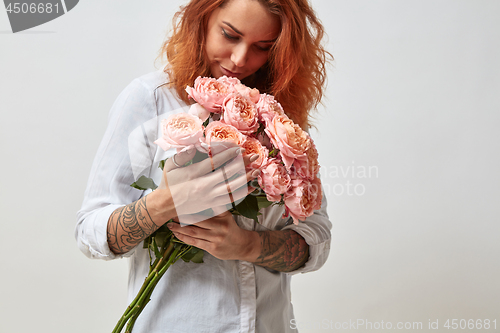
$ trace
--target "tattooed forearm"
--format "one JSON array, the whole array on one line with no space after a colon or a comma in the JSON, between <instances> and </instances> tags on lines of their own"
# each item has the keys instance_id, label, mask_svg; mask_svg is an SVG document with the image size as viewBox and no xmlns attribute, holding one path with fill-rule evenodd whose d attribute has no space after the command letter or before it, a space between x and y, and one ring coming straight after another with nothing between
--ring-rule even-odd
<instances>
[{"instance_id":1,"label":"tattooed forearm","mask_svg":"<svg viewBox=\"0 0 500 333\"><path fill-rule=\"evenodd\" d=\"M143 198L126 206L120 208L114 211L110 217L108 222L107 233L107 239L110 249L116 254L122 254L128 252L143 240L159 228L159 226L154 223L147 209L146 202L146 197Z\"/></svg>"},{"instance_id":2,"label":"tattooed forearm","mask_svg":"<svg viewBox=\"0 0 500 333\"><path fill-rule=\"evenodd\" d=\"M292 230L284 230L282 231L271 231L259 232L261 244L261 253L254 263L258 265L273 269L278 271L287 272L295 270L303 266L308 259L309 255L309 247L302 236Z\"/></svg>"}]
</instances>

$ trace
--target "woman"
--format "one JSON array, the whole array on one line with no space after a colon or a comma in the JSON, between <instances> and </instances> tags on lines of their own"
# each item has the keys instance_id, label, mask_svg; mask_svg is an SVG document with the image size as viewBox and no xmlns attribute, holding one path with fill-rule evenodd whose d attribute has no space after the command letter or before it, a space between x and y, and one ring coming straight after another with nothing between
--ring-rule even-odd
<instances>
[{"instance_id":1,"label":"woman","mask_svg":"<svg viewBox=\"0 0 500 333\"><path fill-rule=\"evenodd\" d=\"M93 165L82 208L79 212L76 236L80 249L89 257L107 260L130 256L129 300L135 296L149 269L148 252L138 245L149 235L180 212L194 214L207 208L228 204L218 195L225 185L220 174L214 173L208 159L186 167L180 167L194 156L194 150L178 154L165 153L152 143L158 136L158 120L173 113L184 112L190 102L184 90L197 76L236 77L246 84L273 95L280 101L288 115L303 128L307 128L309 111L320 101L325 77L325 61L328 54L320 45L323 29L306 0L192 0L177 14L172 37L163 46L161 55L169 59L165 70L146 75L133 81L118 98L111 110L109 124ZM190 226L168 223L169 227L179 239L206 251L203 264L178 262L169 269L156 288L151 300L135 324L133 332L292 332L290 322L293 318L290 290L290 275L315 270L324 264L329 252L331 224L326 213L326 202L323 198L322 208L297 226L282 217L284 211L281 206L271 206L263 211L258 225L252 220L226 212ZM151 193L138 191L130 186L141 174L161 181L160 188ZM235 183L245 190L236 200L248 193L244 184L258 176L258 170L240 174L234 169ZM215 155L213 160L216 166L242 155L237 148L229 148ZM164 157L169 157L163 172L155 166ZM244 156L245 166L257 156Z\"/></svg>"}]
</instances>

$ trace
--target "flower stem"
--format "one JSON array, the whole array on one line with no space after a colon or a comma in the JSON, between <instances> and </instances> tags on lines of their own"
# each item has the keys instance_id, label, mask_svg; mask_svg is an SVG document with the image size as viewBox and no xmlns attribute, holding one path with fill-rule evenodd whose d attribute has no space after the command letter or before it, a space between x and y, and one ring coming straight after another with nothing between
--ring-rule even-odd
<instances>
[{"instance_id":1,"label":"flower stem","mask_svg":"<svg viewBox=\"0 0 500 333\"><path fill-rule=\"evenodd\" d=\"M155 287L164 274L171 265L179 258L178 254L182 247L176 247L171 253L168 257L168 261L161 267L160 271L156 271L159 266L155 267L155 274L152 279L149 283L143 294L139 300L136 309L137 309L132 316L126 329L125 333L130 333L138 317L146 305L150 300ZM166 258L164 256L162 259Z\"/></svg>"},{"instance_id":2,"label":"flower stem","mask_svg":"<svg viewBox=\"0 0 500 333\"><path fill-rule=\"evenodd\" d=\"M127 326L127 332L130 332L137 318L149 301L154 288L163 275L171 264L179 258L176 254L184 247L180 246L174 249L174 243L171 237L162 249L163 251L162 257L156 260L153 264L154 267L148 275L136 297L128 307L111 333L117 333L121 332L126 323L130 320L129 324Z\"/></svg>"}]
</instances>

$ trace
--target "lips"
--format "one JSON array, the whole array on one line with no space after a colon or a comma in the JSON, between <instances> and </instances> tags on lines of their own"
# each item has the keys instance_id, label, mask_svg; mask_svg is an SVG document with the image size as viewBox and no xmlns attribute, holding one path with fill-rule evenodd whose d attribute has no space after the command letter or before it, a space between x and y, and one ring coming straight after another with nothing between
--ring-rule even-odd
<instances>
[{"instance_id":1,"label":"lips","mask_svg":"<svg viewBox=\"0 0 500 333\"><path fill-rule=\"evenodd\" d=\"M225 67L220 66L222 74L229 77L237 77L242 74L241 73L233 72L224 68Z\"/></svg>"}]
</instances>

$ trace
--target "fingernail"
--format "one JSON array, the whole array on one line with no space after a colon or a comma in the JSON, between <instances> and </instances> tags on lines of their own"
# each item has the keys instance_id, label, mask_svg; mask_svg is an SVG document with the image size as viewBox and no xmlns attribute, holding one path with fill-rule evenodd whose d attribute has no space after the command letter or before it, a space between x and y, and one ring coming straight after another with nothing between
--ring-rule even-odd
<instances>
[{"instance_id":1,"label":"fingernail","mask_svg":"<svg viewBox=\"0 0 500 333\"><path fill-rule=\"evenodd\" d=\"M241 152L241 154L244 153L245 149L241 148L237 148L235 151L235 155L238 156Z\"/></svg>"},{"instance_id":2,"label":"fingernail","mask_svg":"<svg viewBox=\"0 0 500 333\"><path fill-rule=\"evenodd\" d=\"M174 225L174 223L167 223L167 227L170 229L172 229Z\"/></svg>"},{"instance_id":3,"label":"fingernail","mask_svg":"<svg viewBox=\"0 0 500 333\"><path fill-rule=\"evenodd\" d=\"M250 162L252 162L258 159L259 157L259 155L257 154L253 154L250 158Z\"/></svg>"},{"instance_id":4,"label":"fingernail","mask_svg":"<svg viewBox=\"0 0 500 333\"><path fill-rule=\"evenodd\" d=\"M251 177L256 177L260 174L260 170L258 169L256 170L254 170L251 175L253 176Z\"/></svg>"}]
</instances>

